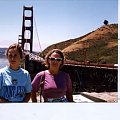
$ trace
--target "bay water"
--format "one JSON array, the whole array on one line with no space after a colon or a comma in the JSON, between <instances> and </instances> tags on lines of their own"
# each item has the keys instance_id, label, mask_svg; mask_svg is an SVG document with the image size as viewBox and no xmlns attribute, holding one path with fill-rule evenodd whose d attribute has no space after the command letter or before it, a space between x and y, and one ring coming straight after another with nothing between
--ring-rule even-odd
<instances>
[{"instance_id":1,"label":"bay water","mask_svg":"<svg viewBox=\"0 0 120 120\"><path fill-rule=\"evenodd\" d=\"M0 58L0 68L2 68L6 66L7 64L8 66L8 62L7 58Z\"/></svg>"}]
</instances>

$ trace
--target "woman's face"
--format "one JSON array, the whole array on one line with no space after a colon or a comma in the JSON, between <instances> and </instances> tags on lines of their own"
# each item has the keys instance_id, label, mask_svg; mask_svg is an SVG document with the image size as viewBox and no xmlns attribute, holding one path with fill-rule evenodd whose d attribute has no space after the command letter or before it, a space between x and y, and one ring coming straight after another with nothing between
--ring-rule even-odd
<instances>
[{"instance_id":1,"label":"woman's face","mask_svg":"<svg viewBox=\"0 0 120 120\"><path fill-rule=\"evenodd\" d=\"M21 58L20 59L20 55L16 48L11 48L10 50L9 48L7 59L8 57L8 59L10 66L13 70L17 70L19 66Z\"/></svg>"},{"instance_id":2,"label":"woman's face","mask_svg":"<svg viewBox=\"0 0 120 120\"><path fill-rule=\"evenodd\" d=\"M62 59L60 55L60 54L54 52L54 53L51 54L49 58L50 69L51 68L59 69L62 63Z\"/></svg>"}]
</instances>

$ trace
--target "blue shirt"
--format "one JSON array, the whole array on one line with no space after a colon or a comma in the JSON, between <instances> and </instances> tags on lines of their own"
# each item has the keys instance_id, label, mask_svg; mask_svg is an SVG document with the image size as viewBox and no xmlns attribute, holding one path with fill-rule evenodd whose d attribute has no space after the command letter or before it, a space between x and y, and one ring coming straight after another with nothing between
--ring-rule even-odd
<instances>
[{"instance_id":1,"label":"blue shirt","mask_svg":"<svg viewBox=\"0 0 120 120\"><path fill-rule=\"evenodd\" d=\"M10 67L7 67L0 69L0 97L4 98L11 102L22 102L25 97L26 92L27 93L30 93L32 88L31 83L31 79L29 74L28 71L25 70L21 68L18 69L20 70L15 71L9 68Z\"/></svg>"}]
</instances>

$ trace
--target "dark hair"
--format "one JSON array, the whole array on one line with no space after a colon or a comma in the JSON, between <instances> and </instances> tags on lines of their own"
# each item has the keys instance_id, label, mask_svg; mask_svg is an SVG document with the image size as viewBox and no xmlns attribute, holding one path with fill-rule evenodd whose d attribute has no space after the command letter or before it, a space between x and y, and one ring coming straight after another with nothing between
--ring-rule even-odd
<instances>
[{"instance_id":1,"label":"dark hair","mask_svg":"<svg viewBox=\"0 0 120 120\"><path fill-rule=\"evenodd\" d=\"M6 52L6 56L8 57L8 53L10 49L12 49L16 48L19 54L21 59L23 58L23 52L22 48L19 44L15 43L11 45L10 45Z\"/></svg>"},{"instance_id":2,"label":"dark hair","mask_svg":"<svg viewBox=\"0 0 120 120\"><path fill-rule=\"evenodd\" d=\"M57 53L61 56L62 60L62 65L61 63L60 69L62 67L64 63L64 58L65 60L63 53L60 49L54 49L50 51L49 51L45 57L45 65L48 69L50 66L48 60L52 53Z\"/></svg>"}]
</instances>

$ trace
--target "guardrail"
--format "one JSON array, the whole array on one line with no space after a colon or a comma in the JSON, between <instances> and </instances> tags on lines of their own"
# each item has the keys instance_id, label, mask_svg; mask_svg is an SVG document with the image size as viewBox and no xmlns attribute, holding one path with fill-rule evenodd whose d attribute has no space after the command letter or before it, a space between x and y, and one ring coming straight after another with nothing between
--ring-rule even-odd
<instances>
[{"instance_id":1,"label":"guardrail","mask_svg":"<svg viewBox=\"0 0 120 120\"><path fill-rule=\"evenodd\" d=\"M67 64L63 66L63 70L70 74L71 80L72 78L73 88L74 88L73 91L74 93L78 93L82 91L92 92L92 91L96 92L111 91L109 92L115 91L116 93L117 89L118 77L117 78L118 70L117 68L105 67L88 66L78 65L70 65Z\"/></svg>"},{"instance_id":2,"label":"guardrail","mask_svg":"<svg viewBox=\"0 0 120 120\"><path fill-rule=\"evenodd\" d=\"M65 64L62 69L63 70L69 74L71 78L73 87L73 94L79 93L82 92L93 92L91 91L98 92L102 92L106 91L115 92L117 91L118 81L118 67L116 66L111 65L107 65L85 64L76 64L70 63L72 64L65 63ZM26 55L25 60L25 69L27 69L30 73L32 80L36 74L41 71L46 69L46 67L42 63L43 61L33 59L29 59L29 55Z\"/></svg>"}]
</instances>

